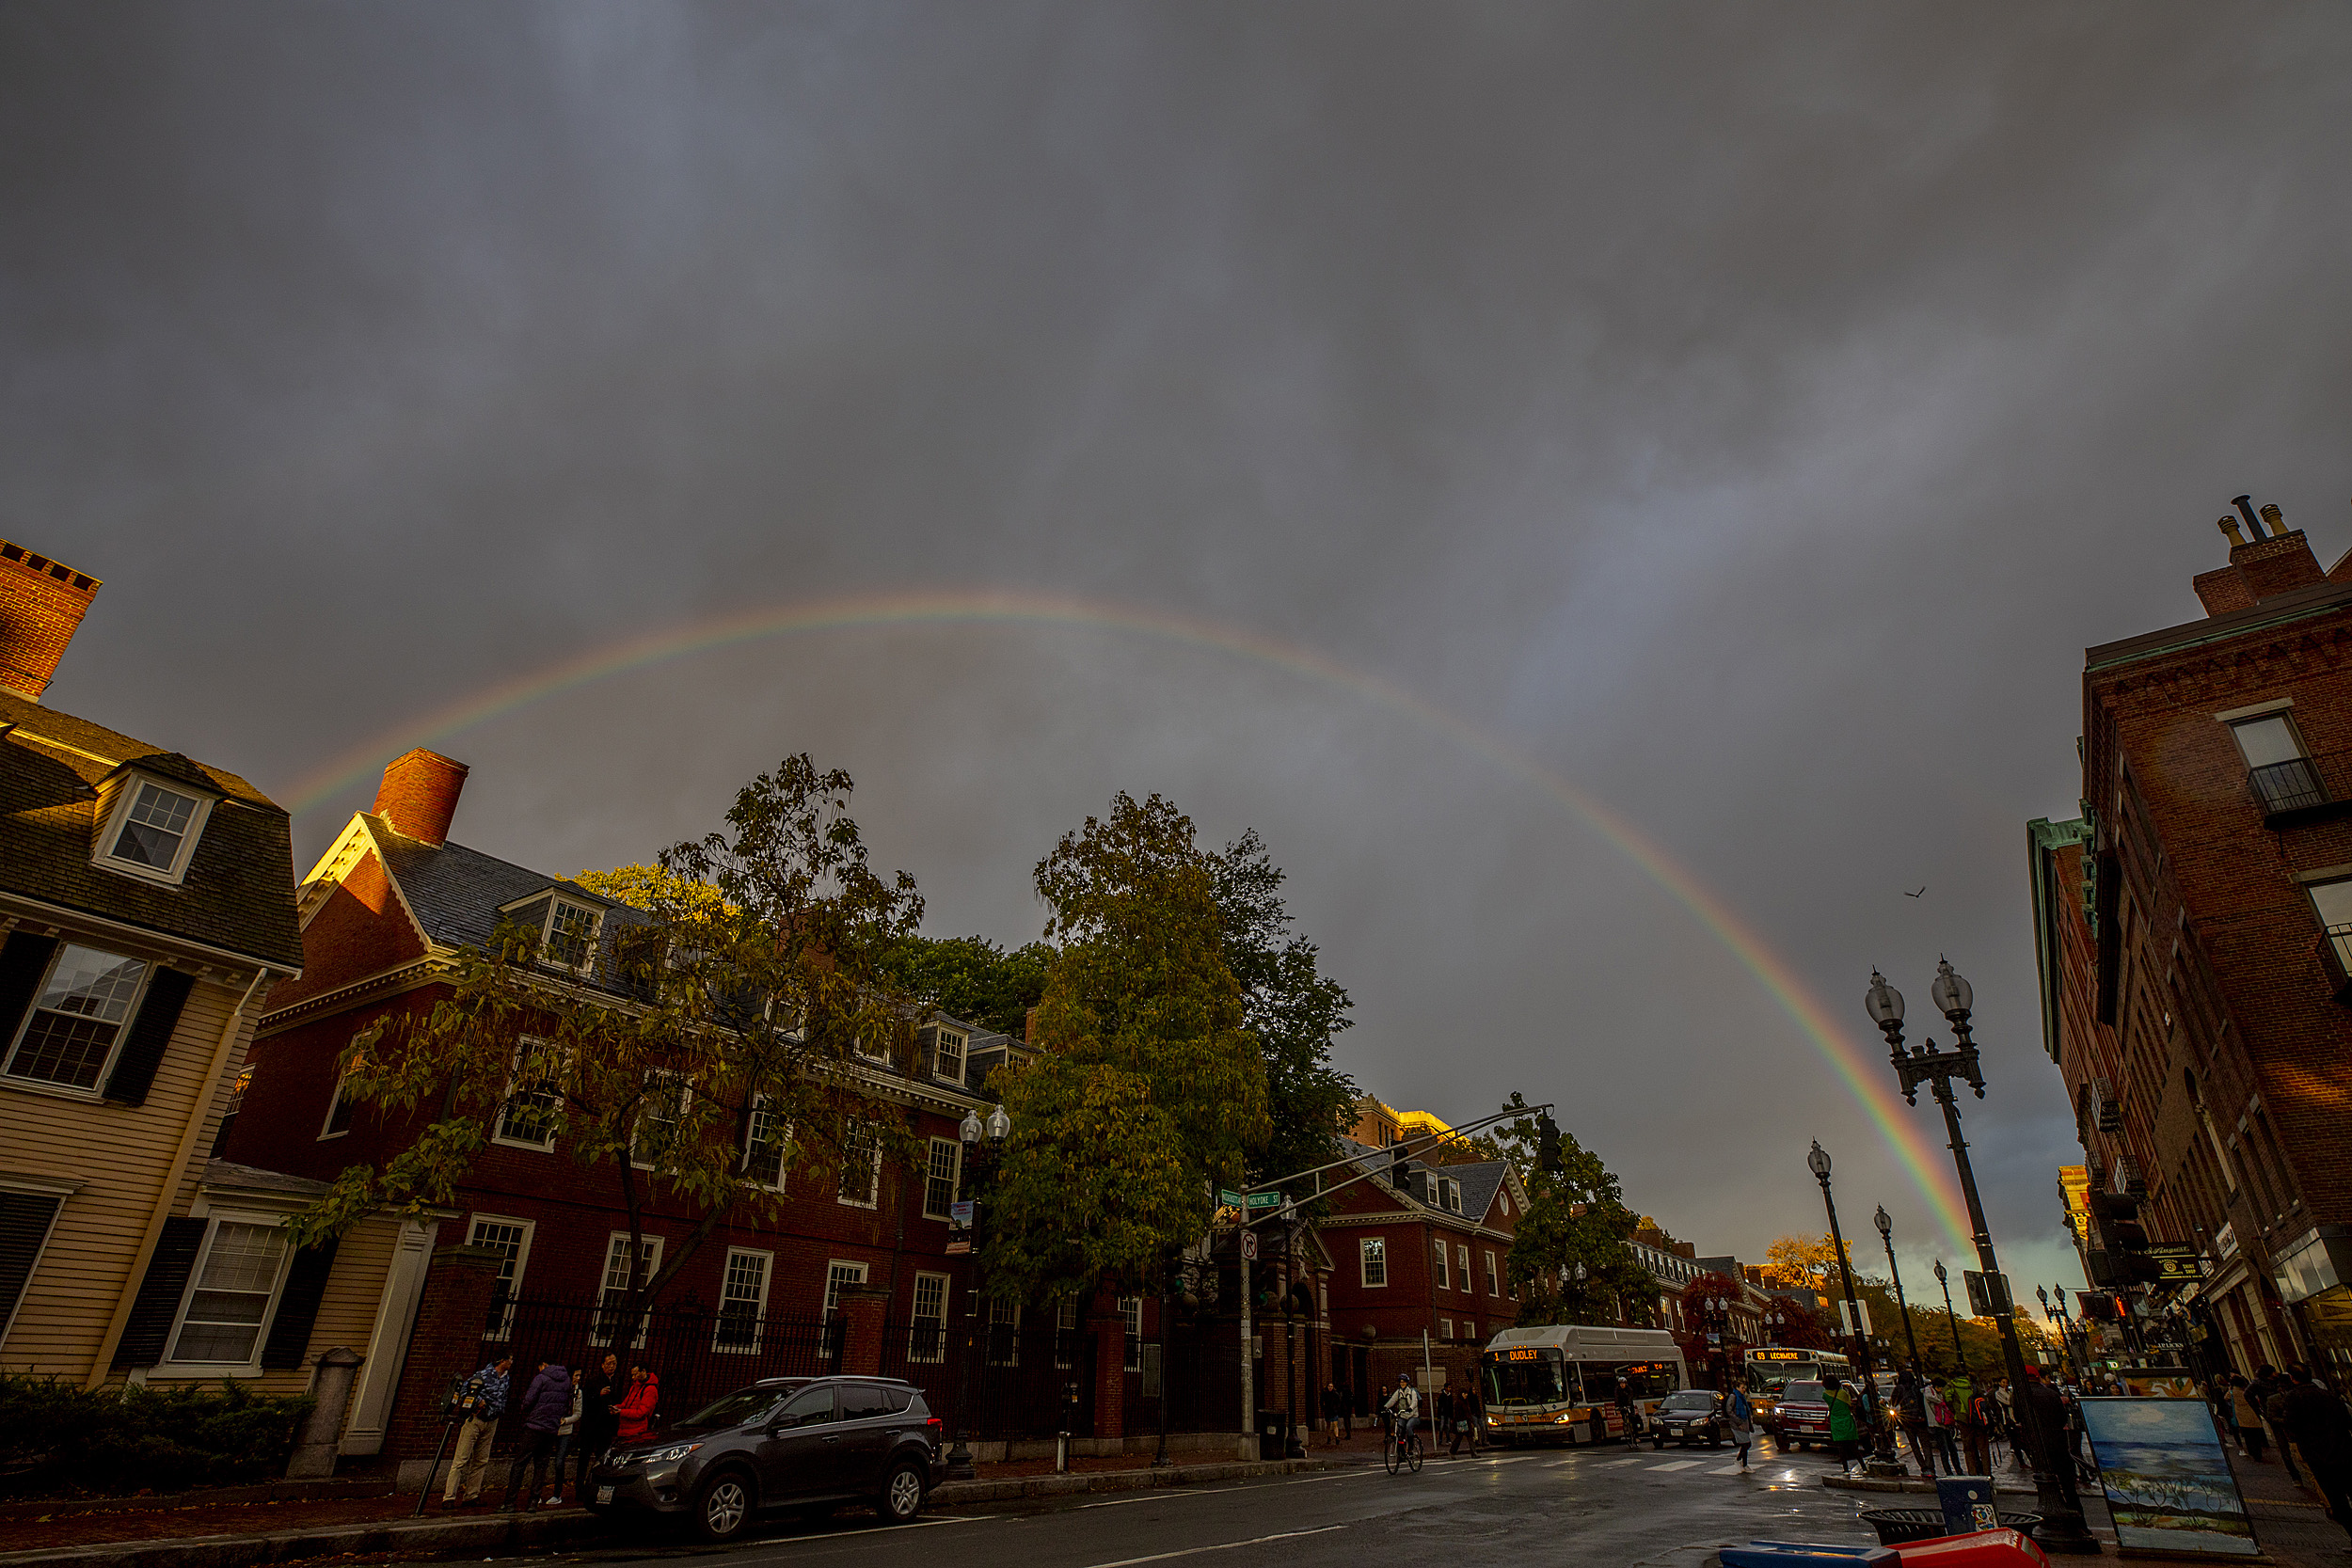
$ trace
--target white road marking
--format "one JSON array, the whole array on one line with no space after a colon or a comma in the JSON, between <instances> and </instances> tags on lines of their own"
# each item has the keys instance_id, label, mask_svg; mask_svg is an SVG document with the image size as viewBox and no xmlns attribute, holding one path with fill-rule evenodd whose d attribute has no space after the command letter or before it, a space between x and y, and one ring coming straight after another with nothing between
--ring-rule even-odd
<instances>
[{"instance_id":1,"label":"white road marking","mask_svg":"<svg viewBox=\"0 0 2352 1568\"><path fill-rule=\"evenodd\" d=\"M963 1516L948 1515L919 1519L904 1525L866 1527L851 1529L831 1530L773 1544L786 1546L817 1544L853 1536L888 1531L902 1531L966 1523L989 1522L1006 1515L978 1515ZM737 1560L748 1562L778 1560L771 1557L742 1559Z\"/></svg>"},{"instance_id":2,"label":"white road marking","mask_svg":"<svg viewBox=\"0 0 2352 1568\"><path fill-rule=\"evenodd\" d=\"M1344 1523L1316 1528L1277 1533L1246 1540L1171 1551L1089 1565L1089 1568L1134 1568L1137 1565L1323 1533L1348 1528Z\"/></svg>"},{"instance_id":3,"label":"white road marking","mask_svg":"<svg viewBox=\"0 0 2352 1568\"><path fill-rule=\"evenodd\" d=\"M1693 1460L1682 1460L1651 1466L1652 1473L1675 1472L1695 1467L1704 1462Z\"/></svg>"},{"instance_id":4,"label":"white road marking","mask_svg":"<svg viewBox=\"0 0 2352 1568\"><path fill-rule=\"evenodd\" d=\"M1638 1457L1624 1458L1606 1462L1602 1467L1612 1467L1646 1463L1644 1457Z\"/></svg>"},{"instance_id":5,"label":"white road marking","mask_svg":"<svg viewBox=\"0 0 2352 1568\"><path fill-rule=\"evenodd\" d=\"M1708 1472L1711 1475L1732 1475L1748 1473L1748 1467L1735 1464Z\"/></svg>"}]
</instances>

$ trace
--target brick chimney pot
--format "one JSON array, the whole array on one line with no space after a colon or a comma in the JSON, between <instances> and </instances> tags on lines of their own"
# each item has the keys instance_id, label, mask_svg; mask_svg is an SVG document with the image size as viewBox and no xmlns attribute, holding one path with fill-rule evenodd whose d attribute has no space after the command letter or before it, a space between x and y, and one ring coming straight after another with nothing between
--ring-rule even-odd
<instances>
[{"instance_id":1,"label":"brick chimney pot","mask_svg":"<svg viewBox=\"0 0 2352 1568\"><path fill-rule=\"evenodd\" d=\"M373 810L404 836L438 847L444 845L469 769L467 765L419 748L401 756L387 766Z\"/></svg>"},{"instance_id":2,"label":"brick chimney pot","mask_svg":"<svg viewBox=\"0 0 2352 1568\"><path fill-rule=\"evenodd\" d=\"M99 587L100 581L11 542L0 540L0 688L37 702L44 691Z\"/></svg>"}]
</instances>

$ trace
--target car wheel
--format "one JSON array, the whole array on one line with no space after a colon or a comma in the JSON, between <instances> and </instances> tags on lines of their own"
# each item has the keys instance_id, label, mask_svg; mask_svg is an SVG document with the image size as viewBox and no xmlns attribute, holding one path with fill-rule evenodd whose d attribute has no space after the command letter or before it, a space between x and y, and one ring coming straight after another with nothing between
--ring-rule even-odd
<instances>
[{"instance_id":1,"label":"car wheel","mask_svg":"<svg viewBox=\"0 0 2352 1568\"><path fill-rule=\"evenodd\" d=\"M750 1523L755 1503L751 1481L742 1472L727 1468L706 1479L696 1492L692 1507L692 1516L697 1533L707 1542L728 1543L740 1537Z\"/></svg>"},{"instance_id":2,"label":"car wheel","mask_svg":"<svg viewBox=\"0 0 2352 1568\"><path fill-rule=\"evenodd\" d=\"M921 1511L925 1491L923 1476L914 1465L902 1462L889 1471L882 1486L877 1507L883 1522L892 1525L906 1524L915 1519Z\"/></svg>"}]
</instances>

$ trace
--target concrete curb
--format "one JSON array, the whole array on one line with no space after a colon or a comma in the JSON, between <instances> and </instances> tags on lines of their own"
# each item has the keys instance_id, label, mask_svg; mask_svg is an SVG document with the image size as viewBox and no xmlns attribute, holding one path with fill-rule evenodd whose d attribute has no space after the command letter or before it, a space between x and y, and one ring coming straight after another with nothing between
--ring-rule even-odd
<instances>
[{"instance_id":1,"label":"concrete curb","mask_svg":"<svg viewBox=\"0 0 2352 1568\"><path fill-rule=\"evenodd\" d=\"M568 1511L455 1519L385 1520L251 1535L223 1535L116 1543L0 1554L0 1568L239 1568L342 1555L395 1552L410 1557L508 1555L598 1539L609 1533L604 1521L583 1512ZM1349 1466L1336 1461L1306 1459L1271 1462L1235 1462L945 1482L930 1493L927 1504L938 1507L1044 1498L1087 1493L1133 1491Z\"/></svg>"},{"instance_id":2,"label":"concrete curb","mask_svg":"<svg viewBox=\"0 0 2352 1568\"><path fill-rule=\"evenodd\" d=\"M1934 1482L1919 1478L1890 1479L1825 1475L1820 1478L1820 1484L1826 1489L1881 1493L1905 1493L1933 1496L1936 1490ZM2020 1486L1995 1478L1994 1488L1996 1495L2033 1497L2038 1495L2032 1486Z\"/></svg>"}]
</instances>

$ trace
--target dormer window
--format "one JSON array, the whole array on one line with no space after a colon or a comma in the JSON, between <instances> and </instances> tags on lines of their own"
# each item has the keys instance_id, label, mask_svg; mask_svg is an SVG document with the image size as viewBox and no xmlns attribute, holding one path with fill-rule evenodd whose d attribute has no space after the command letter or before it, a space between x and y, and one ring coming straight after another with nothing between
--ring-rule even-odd
<instances>
[{"instance_id":1,"label":"dormer window","mask_svg":"<svg viewBox=\"0 0 2352 1568\"><path fill-rule=\"evenodd\" d=\"M213 803L210 799L161 784L134 772L126 775L114 793L101 839L100 863L126 874L176 884L182 880Z\"/></svg>"},{"instance_id":2,"label":"dormer window","mask_svg":"<svg viewBox=\"0 0 2352 1568\"><path fill-rule=\"evenodd\" d=\"M936 1077L961 1084L963 1078L965 1053L968 1037L961 1032L942 1026L936 1029L933 1054L933 1071Z\"/></svg>"},{"instance_id":3,"label":"dormer window","mask_svg":"<svg viewBox=\"0 0 2352 1568\"><path fill-rule=\"evenodd\" d=\"M538 958L546 966L584 974L594 964L602 914L600 909L547 892L505 905L499 911L502 921L511 922L538 937Z\"/></svg>"}]
</instances>

